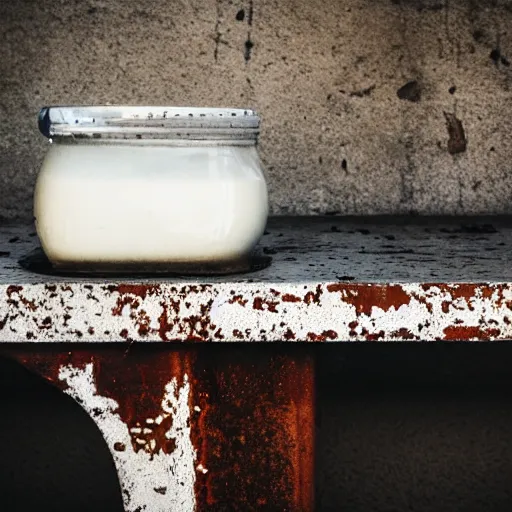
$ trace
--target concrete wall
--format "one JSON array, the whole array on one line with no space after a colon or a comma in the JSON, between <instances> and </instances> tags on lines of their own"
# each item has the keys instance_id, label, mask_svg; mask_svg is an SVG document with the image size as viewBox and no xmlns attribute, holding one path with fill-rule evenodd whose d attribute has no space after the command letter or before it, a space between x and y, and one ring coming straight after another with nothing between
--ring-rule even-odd
<instances>
[{"instance_id":1,"label":"concrete wall","mask_svg":"<svg viewBox=\"0 0 512 512\"><path fill-rule=\"evenodd\" d=\"M38 134L35 121L39 107L49 104L124 103L256 107L264 117L261 150L268 179L273 213L312 213L335 212L346 214L404 213L512 213L512 79L512 2L503 0L149 0L16 0L0 2L0 218L30 218L32 188L45 148L45 140ZM453 114L451 136L443 112ZM458 131L462 125L468 145Z\"/></svg>"}]
</instances>

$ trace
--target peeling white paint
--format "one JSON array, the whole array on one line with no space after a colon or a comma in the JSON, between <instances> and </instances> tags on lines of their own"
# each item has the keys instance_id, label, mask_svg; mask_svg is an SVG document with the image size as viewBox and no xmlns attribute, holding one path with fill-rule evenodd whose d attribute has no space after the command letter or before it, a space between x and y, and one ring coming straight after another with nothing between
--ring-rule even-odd
<instances>
[{"instance_id":1,"label":"peeling white paint","mask_svg":"<svg viewBox=\"0 0 512 512\"><path fill-rule=\"evenodd\" d=\"M487 236L460 233L454 238L450 235L453 226L443 230L437 225L428 230L412 225L364 225L366 235L360 235L362 225L347 225L345 221L301 219L300 226L273 218L274 232L264 237L265 245L276 250L271 267L252 275L208 279L206 285L192 278L160 279L156 284L144 279L134 283L87 278L71 280L31 274L17 265L17 258L33 248L36 241L21 227L5 232L20 238L19 243L11 244L1 238L4 228L0 228L0 250L9 252L9 257L0 259L0 342L150 342L199 340L218 341L360 341L380 339L390 341L454 339L457 328L463 340L512 340L512 271L508 262L512 246L512 228L506 223ZM407 303L382 307L378 296L385 287L400 287L410 299ZM475 287L475 294L468 298L450 294L465 282ZM382 253L383 245L395 240L400 249L400 258ZM358 300L365 302L363 312L352 303ZM340 285L340 291L327 291L334 282ZM362 296L367 288L374 288L374 295ZM317 293L318 286L321 292L312 300L306 296ZM157 425L164 419L153 418ZM286 300L287 294L297 300ZM299 246L303 250L297 259Z\"/></svg>"},{"instance_id":2,"label":"peeling white paint","mask_svg":"<svg viewBox=\"0 0 512 512\"><path fill-rule=\"evenodd\" d=\"M408 340L399 331L407 331L416 339L427 341L445 338L445 329L455 326L489 328L490 335L485 339L512 339L512 283L495 283L485 286L488 291L500 285L502 290L484 296L477 290L475 296L469 299L453 298L447 287L457 288L458 283L446 283L441 286L431 285L426 291L423 284L409 283L389 283L389 287L398 286L410 297L409 303L384 309L374 305L370 314L361 313L352 303L354 292L327 292L330 283L299 284L279 283L268 285L245 283L235 288L236 294L244 304L229 301L233 296L233 284L222 284L193 292L183 297L173 284L162 283L157 294L143 297L107 291L105 284L90 284L92 291L79 285L72 285L73 295L61 290L53 297L40 285L35 285L21 291L22 301L18 295L12 294L18 305L15 312L12 304L1 299L7 292L0 287L0 321L7 317L9 324L0 331L0 341L27 341L27 332L31 333L31 339L39 341L94 342L102 341L123 342L127 339L142 342L169 340L187 340L191 334L215 341L287 341L287 332L293 332L293 341L309 341L309 333L335 332L336 336L328 341L364 341L368 334L384 332L383 340ZM165 319L165 331L149 329L142 335L137 318L143 313L152 320ZM130 317L112 314L120 300L127 296L136 301ZM188 320L200 317L210 304L220 297L215 311L206 316L203 326ZM319 285L323 291L316 302L307 303L302 298L308 293L314 293ZM288 294L301 298L299 302L283 302L282 297ZM47 316L53 319L52 326L43 329L39 328ZM179 316L168 305L179 301ZM252 307L255 300L264 301L261 309ZM32 304L40 304L42 297L46 297L35 311L30 310ZM158 424L164 419L162 415L153 419ZM99 300L94 302L86 297L91 294ZM275 303L272 311L269 307L269 303ZM354 322L359 324L354 328L349 325ZM381 286L370 284L359 287Z\"/></svg>"},{"instance_id":3,"label":"peeling white paint","mask_svg":"<svg viewBox=\"0 0 512 512\"><path fill-rule=\"evenodd\" d=\"M70 365L60 367L59 379L67 384L67 394L75 399L95 421L104 437L113 457L118 473L123 494L124 505L127 512L194 512L196 503L194 491L196 451L191 442L189 422L190 412L188 403L190 387L186 374L183 383L180 387L175 377L165 386L161 407L172 417L172 423L165 436L175 440L176 448L171 454L157 453L148 453L142 450L135 452L132 446L130 431L117 412L118 408L117 401L97 394L93 364L89 363L82 369ZM116 451L113 446L117 443L121 443L126 447L124 451Z\"/></svg>"},{"instance_id":4,"label":"peeling white paint","mask_svg":"<svg viewBox=\"0 0 512 512\"><path fill-rule=\"evenodd\" d=\"M207 470L202 464L199 464L197 467L197 471L202 472L204 474L206 474L208 472L208 468Z\"/></svg>"}]
</instances>

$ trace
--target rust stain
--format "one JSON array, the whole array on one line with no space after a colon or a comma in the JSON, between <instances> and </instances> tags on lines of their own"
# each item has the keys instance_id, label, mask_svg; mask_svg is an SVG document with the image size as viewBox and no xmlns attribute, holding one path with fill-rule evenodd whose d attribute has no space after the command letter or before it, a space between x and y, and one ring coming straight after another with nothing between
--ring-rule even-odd
<instances>
[{"instance_id":1,"label":"rust stain","mask_svg":"<svg viewBox=\"0 0 512 512\"><path fill-rule=\"evenodd\" d=\"M2 330L5 326L7 322L9 316L7 313L1 321L0 319L0 330Z\"/></svg>"},{"instance_id":2,"label":"rust stain","mask_svg":"<svg viewBox=\"0 0 512 512\"><path fill-rule=\"evenodd\" d=\"M114 442L114 450L121 452L125 451L126 449L126 448L125 444L120 442L116 442L115 444Z\"/></svg>"},{"instance_id":3,"label":"rust stain","mask_svg":"<svg viewBox=\"0 0 512 512\"><path fill-rule=\"evenodd\" d=\"M112 310L112 316L122 316L122 311L127 304L132 310L140 306L140 302L138 299L131 296L120 296L117 300L116 306Z\"/></svg>"},{"instance_id":4,"label":"rust stain","mask_svg":"<svg viewBox=\"0 0 512 512\"><path fill-rule=\"evenodd\" d=\"M210 299L200 307L200 315L191 315L187 317L180 317L182 303L190 293L196 293L204 291L210 287L206 285L199 285L185 286L180 289L172 288L173 297L168 297L160 302L162 310L158 318L158 329L150 328L151 320L145 309L141 309L141 300L150 295L156 295L161 293L160 287L156 285L111 285L106 288L110 291L119 293L116 304L112 310L112 316L122 316L124 308L128 306L130 311L129 316L141 337L153 332L157 333L162 341L172 341L168 334L176 328L180 334L185 334L188 341L207 341L210 337L210 332L218 331L220 340L221 333L210 319L210 311L214 299Z\"/></svg>"},{"instance_id":5,"label":"rust stain","mask_svg":"<svg viewBox=\"0 0 512 512\"><path fill-rule=\"evenodd\" d=\"M308 332L307 337L308 340L313 341L318 341L335 340L338 338L338 334L336 331L332 330L324 330L321 334L316 334L312 332Z\"/></svg>"},{"instance_id":6,"label":"rust stain","mask_svg":"<svg viewBox=\"0 0 512 512\"><path fill-rule=\"evenodd\" d=\"M302 299L299 297L295 295L291 294L284 294L282 297L282 301L285 302L292 302L290 303L302 302Z\"/></svg>"},{"instance_id":7,"label":"rust stain","mask_svg":"<svg viewBox=\"0 0 512 512\"><path fill-rule=\"evenodd\" d=\"M319 304L320 300L320 296L322 295L322 289L321 285L317 285L315 292L311 291L307 292L304 297L304 302L309 305L309 304L316 303L314 304Z\"/></svg>"},{"instance_id":8,"label":"rust stain","mask_svg":"<svg viewBox=\"0 0 512 512\"><path fill-rule=\"evenodd\" d=\"M201 427L192 431L193 445L198 448L198 463L209 469L206 475L198 475L197 490L198 508L217 509L227 506L231 510L252 510L256 507L271 510L313 510L313 454L314 450L313 393L314 388L312 359L301 354L295 359L275 354L275 350L253 350L230 353L211 352L211 357L203 359L195 366L202 378L194 383L194 395L201 411L195 419Z\"/></svg>"},{"instance_id":9,"label":"rust stain","mask_svg":"<svg viewBox=\"0 0 512 512\"><path fill-rule=\"evenodd\" d=\"M362 334L367 341L376 341L380 340L385 339L385 332L382 330L376 333L370 333L365 327L364 329L363 327Z\"/></svg>"},{"instance_id":10,"label":"rust stain","mask_svg":"<svg viewBox=\"0 0 512 512\"><path fill-rule=\"evenodd\" d=\"M256 504L271 510L312 510L314 501L314 379L312 358L303 350L284 353L274 347L239 350L207 350L205 346L170 350L166 344L158 347L136 346L122 358L119 348L77 349L65 352L53 347L32 349L20 348L9 350L8 354L64 390L66 383L58 379L60 367L67 364L80 369L92 362L98 394L113 399L118 405L116 412L130 431L133 451L145 450L152 455L160 452L170 454L175 450L175 440L165 437L172 423L172 415L162 417L161 402L165 386L174 378L181 387L186 373L190 386L189 400L191 439L197 453L197 463L208 469L206 473L198 472L195 487L198 509L222 509L229 504L229 510L253 510ZM113 449L121 453L128 448L122 442L113 440Z\"/></svg>"},{"instance_id":11,"label":"rust stain","mask_svg":"<svg viewBox=\"0 0 512 512\"><path fill-rule=\"evenodd\" d=\"M259 297L255 297L253 301L253 309L264 311L265 310L270 311L268 312L278 313L277 307L279 303L275 301L265 300L263 298Z\"/></svg>"},{"instance_id":12,"label":"rust stain","mask_svg":"<svg viewBox=\"0 0 512 512\"><path fill-rule=\"evenodd\" d=\"M419 339L418 336L414 335L409 329L404 328L400 328L391 334L391 338L398 338L404 340L414 340Z\"/></svg>"},{"instance_id":13,"label":"rust stain","mask_svg":"<svg viewBox=\"0 0 512 512\"><path fill-rule=\"evenodd\" d=\"M37 321L35 317L33 318L34 322L35 323L36 323L40 331L42 331L47 330L52 328L52 321L50 317L48 317L44 318L40 324L37 324ZM74 332L78 332L80 331L76 331Z\"/></svg>"},{"instance_id":14,"label":"rust stain","mask_svg":"<svg viewBox=\"0 0 512 512\"><path fill-rule=\"evenodd\" d=\"M179 333L187 335L187 340L192 341L207 341L210 337L210 332L214 332L218 326L211 322L210 315L211 307L213 303L213 299L211 299L205 304L201 305L200 310L201 315L191 315L188 317L183 318L175 317L169 320L167 320L168 324L164 329L168 332L174 326L178 326ZM165 320L161 320L160 323L161 326L165 324Z\"/></svg>"},{"instance_id":15,"label":"rust stain","mask_svg":"<svg viewBox=\"0 0 512 512\"><path fill-rule=\"evenodd\" d=\"M246 303L247 305L248 300L245 299L244 300L242 295L234 295L229 301L230 305L231 304L237 303L245 307Z\"/></svg>"},{"instance_id":16,"label":"rust stain","mask_svg":"<svg viewBox=\"0 0 512 512\"><path fill-rule=\"evenodd\" d=\"M155 295L160 293L160 286L153 284L121 284L117 285L110 285L106 287L108 291L112 293L116 292L122 295L133 295L141 298L142 299L146 298L149 295Z\"/></svg>"},{"instance_id":17,"label":"rust stain","mask_svg":"<svg viewBox=\"0 0 512 512\"><path fill-rule=\"evenodd\" d=\"M158 332L161 340L167 341L167 333L172 330L173 324L168 322L167 307L163 302L162 305L162 311L158 319L159 327Z\"/></svg>"},{"instance_id":18,"label":"rust stain","mask_svg":"<svg viewBox=\"0 0 512 512\"><path fill-rule=\"evenodd\" d=\"M400 285L388 285L374 284L373 286L342 283L327 284L327 290L332 293L340 292L342 301L355 307L357 315L363 314L370 316L374 306L384 311L388 311L392 308L398 309L403 305L409 305L411 298L403 289Z\"/></svg>"},{"instance_id":19,"label":"rust stain","mask_svg":"<svg viewBox=\"0 0 512 512\"><path fill-rule=\"evenodd\" d=\"M358 326L359 325L357 321L353 321L348 324L348 326L350 330L348 335L352 337L357 336L357 332L355 330Z\"/></svg>"},{"instance_id":20,"label":"rust stain","mask_svg":"<svg viewBox=\"0 0 512 512\"><path fill-rule=\"evenodd\" d=\"M288 328L283 335L284 339L288 341L294 340L296 337L294 332L289 328Z\"/></svg>"},{"instance_id":21,"label":"rust stain","mask_svg":"<svg viewBox=\"0 0 512 512\"><path fill-rule=\"evenodd\" d=\"M487 340L493 337L498 337L501 333L500 329L492 328L484 329L478 326L467 326L455 325L444 328L444 340L451 341L463 341L472 339Z\"/></svg>"},{"instance_id":22,"label":"rust stain","mask_svg":"<svg viewBox=\"0 0 512 512\"><path fill-rule=\"evenodd\" d=\"M433 312L433 306L431 302L427 301L424 297L420 297L416 295L413 296L421 303L424 304L427 309L427 310L431 315Z\"/></svg>"},{"instance_id":23,"label":"rust stain","mask_svg":"<svg viewBox=\"0 0 512 512\"><path fill-rule=\"evenodd\" d=\"M138 333L142 336L148 335L151 331L150 326L151 320L145 310L139 310L141 304L140 300L142 300L149 295L154 295L160 293L160 287L157 285L147 285L121 284L119 285L110 285L106 287L112 293L116 292L120 295L117 300L116 305L112 310L112 316L122 316L123 309L128 305L130 310L129 317L133 320ZM120 334L125 340L127 337L127 330L123 329ZM171 298L170 302L172 307L175 307L175 303ZM161 333L161 323L159 332Z\"/></svg>"},{"instance_id":24,"label":"rust stain","mask_svg":"<svg viewBox=\"0 0 512 512\"><path fill-rule=\"evenodd\" d=\"M23 286L9 285L6 291L7 296L10 298L14 293L18 293L22 291L23 290Z\"/></svg>"},{"instance_id":25,"label":"rust stain","mask_svg":"<svg viewBox=\"0 0 512 512\"><path fill-rule=\"evenodd\" d=\"M147 336L151 330L150 327L151 320L149 316L145 310L139 310L136 316L136 324L138 332L141 336Z\"/></svg>"},{"instance_id":26,"label":"rust stain","mask_svg":"<svg viewBox=\"0 0 512 512\"><path fill-rule=\"evenodd\" d=\"M134 451L145 450L153 454L161 452L168 454L173 452L175 447L175 439L167 439L165 433L169 430L172 420L170 416L162 417L159 423L153 422L149 425L146 418L155 419L161 414L161 403L165 386L174 377L178 380L179 385L183 385L183 376L188 368L190 373L190 356L180 351L174 351L170 352L164 349L157 352L153 350L139 350L135 347L124 357L119 357L119 352L114 349L110 350L106 356L102 354L94 357L95 371L96 380L99 394L113 399L119 404L118 413L123 421L129 428ZM87 360L87 352L82 352L83 359Z\"/></svg>"},{"instance_id":27,"label":"rust stain","mask_svg":"<svg viewBox=\"0 0 512 512\"><path fill-rule=\"evenodd\" d=\"M28 309L33 312L37 310L38 308L34 301L31 301L25 298L22 294L23 288L22 286L11 285L6 288L6 294L8 297L7 303L13 305L14 307L18 307L18 303L20 302ZM18 300L14 299L12 295L17 296Z\"/></svg>"},{"instance_id":28,"label":"rust stain","mask_svg":"<svg viewBox=\"0 0 512 512\"><path fill-rule=\"evenodd\" d=\"M167 301L169 307L173 310L176 315L179 315L180 311L180 304L179 300L175 300L171 298L168 298Z\"/></svg>"},{"instance_id":29,"label":"rust stain","mask_svg":"<svg viewBox=\"0 0 512 512\"><path fill-rule=\"evenodd\" d=\"M150 318L146 311L142 309L139 310L140 302L138 298L131 296L120 296L117 301L116 305L112 310L112 316L122 316L122 312L125 306L129 306L130 310L129 317L133 320L138 332L141 336L146 336L150 331ZM126 335L122 335L126 340L127 334L126 328L122 332L126 331Z\"/></svg>"},{"instance_id":30,"label":"rust stain","mask_svg":"<svg viewBox=\"0 0 512 512\"><path fill-rule=\"evenodd\" d=\"M175 376L182 384L185 371L181 370L185 365L189 356L179 351L160 350L157 354L154 350L131 350L122 357L123 351L114 349L76 350L65 352L49 350L11 352L11 357L15 357L26 366L40 374L60 388L65 389L66 384L58 379L60 367L68 364L81 368L92 361L94 365L94 375L99 395L114 399L120 405L116 411L129 429L134 451L145 450L155 454L161 451L165 453L173 453L175 440L168 440L165 435L169 428L172 417L166 417L159 423L148 424L145 418L156 418L161 412L161 403L165 385ZM127 446L117 441L114 445L115 451L125 451ZM143 445L140 440L147 441Z\"/></svg>"},{"instance_id":31,"label":"rust stain","mask_svg":"<svg viewBox=\"0 0 512 512\"><path fill-rule=\"evenodd\" d=\"M243 334L240 330L236 329L234 329L232 334L233 334L234 337L238 339L244 339L244 335Z\"/></svg>"},{"instance_id":32,"label":"rust stain","mask_svg":"<svg viewBox=\"0 0 512 512\"><path fill-rule=\"evenodd\" d=\"M473 301L483 299L491 299L496 292L497 298L495 303L497 307L501 307L504 299L504 289L503 285L491 285L484 283L466 283L451 285L439 283L422 284L422 288L426 293L433 289L437 289L450 296L452 302L462 299L466 302L467 306L470 311L474 311ZM447 313L451 304L447 301L442 302L442 312Z\"/></svg>"}]
</instances>

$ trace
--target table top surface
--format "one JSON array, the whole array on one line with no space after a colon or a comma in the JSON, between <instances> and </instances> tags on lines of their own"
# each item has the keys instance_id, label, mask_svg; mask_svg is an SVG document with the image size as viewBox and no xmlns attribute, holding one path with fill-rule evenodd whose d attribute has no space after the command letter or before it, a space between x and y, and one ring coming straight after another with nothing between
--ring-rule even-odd
<instances>
[{"instance_id":1,"label":"table top surface","mask_svg":"<svg viewBox=\"0 0 512 512\"><path fill-rule=\"evenodd\" d=\"M160 277L131 278L65 277L33 273L21 267L18 261L40 245L33 226L9 225L0 226L0 342L253 341L324 341L499 340L512 339L512 268L508 260L512 251L512 217L452 218L384 217L344 218L340 217L271 217L258 250L272 258L271 266L257 272L220 277Z\"/></svg>"}]
</instances>

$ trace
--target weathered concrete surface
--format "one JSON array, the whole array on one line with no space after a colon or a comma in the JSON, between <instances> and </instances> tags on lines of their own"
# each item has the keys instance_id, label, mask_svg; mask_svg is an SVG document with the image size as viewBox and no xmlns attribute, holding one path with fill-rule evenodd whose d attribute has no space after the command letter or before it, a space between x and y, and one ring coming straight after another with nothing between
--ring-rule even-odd
<instances>
[{"instance_id":1,"label":"weathered concrete surface","mask_svg":"<svg viewBox=\"0 0 512 512\"><path fill-rule=\"evenodd\" d=\"M25 227L0 228L0 342L174 342L228 342L411 341L491 341L512 339L512 269L509 262L512 249L512 219L493 217L493 225L482 219L436 220L417 218L372 218L368 219L277 217L270 220L259 251L272 255L272 265L256 272L229 276L136 278L79 276L55 276L50 268L36 274L25 258L25 269L18 265L18 258L31 252L37 245L37 238Z\"/></svg>"},{"instance_id":2,"label":"weathered concrete surface","mask_svg":"<svg viewBox=\"0 0 512 512\"><path fill-rule=\"evenodd\" d=\"M311 213L331 211L359 214L394 212L444 213L511 212L512 99L510 89L512 70L512 3L507 0L300 0L179 1L155 0L148 2L101 0L28 0L0 3L0 117L0 217L30 218L32 187L46 144L36 131L35 116L41 105L60 103L144 103L214 106L228 105L256 107L264 117L261 150L267 172L273 213ZM464 130L468 148L449 141L444 112L456 114Z\"/></svg>"}]
</instances>

